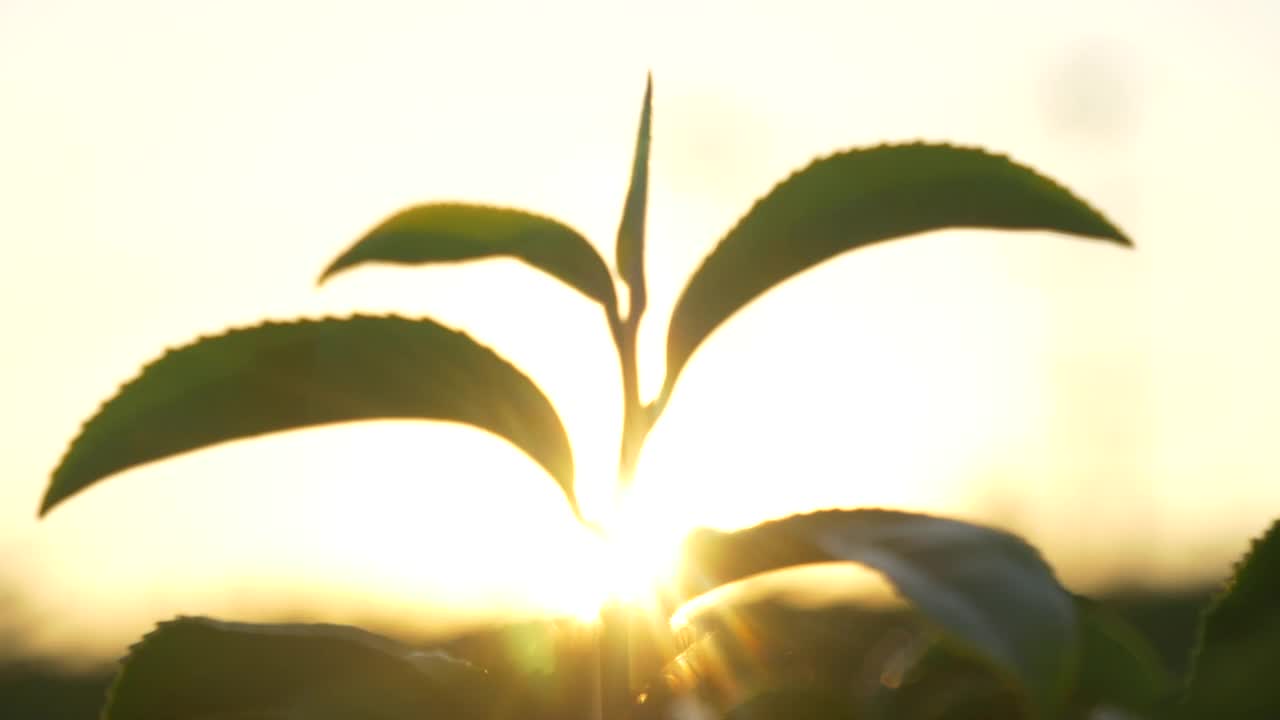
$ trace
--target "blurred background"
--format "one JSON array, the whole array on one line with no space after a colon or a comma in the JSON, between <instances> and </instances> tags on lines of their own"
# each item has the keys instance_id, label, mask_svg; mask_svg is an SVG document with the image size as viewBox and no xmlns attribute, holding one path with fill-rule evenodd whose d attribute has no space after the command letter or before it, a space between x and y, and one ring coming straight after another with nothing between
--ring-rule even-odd
<instances>
[{"instance_id":1,"label":"blurred background","mask_svg":"<svg viewBox=\"0 0 1280 720\"><path fill-rule=\"evenodd\" d=\"M574 444L586 508L600 513L616 458L621 406L615 359L599 309L549 278L503 260L442 269L365 269L316 289L318 271L369 227L405 205L430 200L478 201L548 213L581 230L611 259L646 71L655 81L648 257L651 307L641 334L644 389L650 396L661 382L666 319L686 276L751 203L794 169L836 149L921 138L982 146L1031 164L1088 199L1136 240L1135 252L1040 233L934 232L840 257L772 292L723 326L693 359L643 458L628 521L657 552L697 524L730 529L813 508L885 506L944 513L1010 528L1032 540L1073 590L1097 594L1136 589L1171 595L1212 585L1280 510L1280 326L1273 168L1280 164L1279 7L1263 0L1214 2L613 3L223 2L0 0L0 319L6 331L0 376L0 655L87 667L116 656L155 622L176 615L386 622L420 633L548 614L589 615L601 593L594 554L551 481L519 452L478 431L443 424L365 423L236 443L131 471L96 487L37 522L35 512L49 475L82 422L145 362L198 336L272 319L387 311L430 316L466 330L526 370L556 403Z\"/></svg>"}]
</instances>

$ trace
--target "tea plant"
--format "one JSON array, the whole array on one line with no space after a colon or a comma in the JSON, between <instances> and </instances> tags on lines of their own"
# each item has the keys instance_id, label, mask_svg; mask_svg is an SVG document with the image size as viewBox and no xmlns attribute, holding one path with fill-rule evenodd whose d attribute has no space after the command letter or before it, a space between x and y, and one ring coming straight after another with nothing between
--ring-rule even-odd
<instances>
[{"instance_id":1,"label":"tea plant","mask_svg":"<svg viewBox=\"0 0 1280 720\"><path fill-rule=\"evenodd\" d=\"M665 381L648 403L639 394L636 337L647 303L644 259L651 116L651 83L645 93L612 269L580 233L558 221L524 211L468 204L432 203L405 209L377 226L324 269L321 280L374 263L420 265L507 256L557 278L600 307L617 351L624 399L617 487L630 483L647 435L662 415L689 359L722 323L771 288L807 268L857 248L922 232L958 227L1053 231L1128 246L1130 241L1112 223L1067 190L1022 164L977 149L922 143L851 149L817 160L774 187L729 230L688 280L669 319ZM263 324L197 340L147 365L87 422L52 475L40 514L117 471L227 441L328 423L389 418L452 421L487 431L515 445L550 475L579 520L600 534L609 532L585 518L576 500L573 452L555 409L533 381L505 359L467 336L428 318L358 316ZM660 636L673 610L707 591L756 574L814 562L855 562L880 572L926 621L926 642L908 676L929 678L929 667L965 668L993 682L1003 713L1052 718L1110 705L1147 713L1173 694L1142 640L1123 623L1066 591L1034 549L1008 533L951 519L864 508L797 515L737 532L696 531L686 542L683 569L665 597ZM252 625L186 617L162 624L133 648L105 702L105 720L296 718L516 718L598 714L610 720L663 714L675 685L710 687L704 660L717 633L676 640L638 635L630 610L615 599L600 614L600 700L573 707L549 703L535 681L514 679L442 652L420 652L355 628L324 625ZM735 716L814 713L854 717L923 717L905 703L880 698L864 708L780 683L729 711ZM1223 601L1210 616L1202 662L1215 662L1214 631L1249 612ZM652 678L632 677L633 654L642 643L670 665ZM627 310L621 310L614 272L627 287Z\"/></svg>"}]
</instances>

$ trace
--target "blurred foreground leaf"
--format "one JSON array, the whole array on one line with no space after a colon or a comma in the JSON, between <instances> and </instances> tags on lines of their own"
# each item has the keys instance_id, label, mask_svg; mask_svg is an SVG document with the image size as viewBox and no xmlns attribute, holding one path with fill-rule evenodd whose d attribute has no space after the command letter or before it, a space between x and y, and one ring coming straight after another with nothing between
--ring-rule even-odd
<instances>
[{"instance_id":1,"label":"blurred foreground leaf","mask_svg":"<svg viewBox=\"0 0 1280 720\"><path fill-rule=\"evenodd\" d=\"M1276 521L1261 538L1255 539L1251 549L1237 566L1233 577L1223 591L1213 600L1203 615L1198 643L1193 655L1191 672L1182 717L1191 718L1255 719L1280 716L1280 521Z\"/></svg>"},{"instance_id":2,"label":"blurred foreground leaf","mask_svg":"<svg viewBox=\"0 0 1280 720\"><path fill-rule=\"evenodd\" d=\"M1151 712L1173 692L1173 680L1156 651L1140 633L1122 618L1093 600L1077 596L1076 606L1081 636L1081 651L1080 670L1073 695L1074 703L1089 708L1104 705L1123 708L1143 714Z\"/></svg>"},{"instance_id":3,"label":"blurred foreground leaf","mask_svg":"<svg viewBox=\"0 0 1280 720\"><path fill-rule=\"evenodd\" d=\"M164 623L133 647L109 693L102 720L172 720L183 717L210 720L403 720L416 717L483 718L491 697L483 671L439 652L415 652L390 640L353 627L330 625L253 625L187 617Z\"/></svg>"},{"instance_id":4,"label":"blurred foreground leaf","mask_svg":"<svg viewBox=\"0 0 1280 720\"><path fill-rule=\"evenodd\" d=\"M858 720L858 715L845 699L833 692L808 688L780 688L761 693L730 710L724 720Z\"/></svg>"},{"instance_id":5,"label":"blurred foreground leaf","mask_svg":"<svg viewBox=\"0 0 1280 720\"><path fill-rule=\"evenodd\" d=\"M883 510L830 511L789 517L736 532L696 531L685 544L685 561L676 592L683 601L721 585L761 573L811 563L852 561L878 571L911 603L949 637L1019 682L1032 702L1046 715L1052 715L1062 705L1073 681L1078 661L1077 623L1072 600L1034 549L1011 534L950 519Z\"/></svg>"}]
</instances>

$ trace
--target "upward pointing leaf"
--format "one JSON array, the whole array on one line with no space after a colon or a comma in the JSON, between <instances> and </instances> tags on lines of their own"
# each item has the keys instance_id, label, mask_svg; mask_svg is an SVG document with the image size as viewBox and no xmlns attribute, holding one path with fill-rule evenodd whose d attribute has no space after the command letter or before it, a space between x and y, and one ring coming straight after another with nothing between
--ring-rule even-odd
<instances>
[{"instance_id":1,"label":"upward pointing leaf","mask_svg":"<svg viewBox=\"0 0 1280 720\"><path fill-rule=\"evenodd\" d=\"M899 592L935 624L997 668L1018 679L1041 710L1051 714L1062 703L1073 677L1078 657L1076 617L1073 602L1035 550L1011 534L950 519L883 510L827 511L789 517L732 533L701 530L690 537L685 548L685 563L676 592L681 601L724 584L757 574L803 564L842 561L855 562L880 572Z\"/></svg>"},{"instance_id":2,"label":"upward pointing leaf","mask_svg":"<svg viewBox=\"0 0 1280 720\"><path fill-rule=\"evenodd\" d=\"M161 624L132 648L109 692L102 720L170 720L174 718L200 718L204 720L292 720L299 717L326 720L398 720L415 717L484 718L494 695L483 671L442 653L414 651L388 639L353 627L330 625L256 625L187 617Z\"/></svg>"},{"instance_id":3,"label":"upward pointing leaf","mask_svg":"<svg viewBox=\"0 0 1280 720\"><path fill-rule=\"evenodd\" d=\"M877 242L948 227L978 227L1052 230L1129 244L1128 239L1105 218L1061 186L1026 167L980 150L938 145L914 144L852 150L819 160L785 180L764 197L727 234L690 278L673 311L668 334L667 373L662 395L666 399L690 356L714 329L763 292L802 271L836 255Z\"/></svg>"},{"instance_id":4,"label":"upward pointing leaf","mask_svg":"<svg viewBox=\"0 0 1280 720\"><path fill-rule=\"evenodd\" d=\"M334 261L321 275L320 283L346 269L370 262L421 264L465 261L490 257L510 256L552 275L611 310L617 303L612 279L602 258L581 234L556 220L517 210L464 204L440 203L418 206L399 212L373 229Z\"/></svg>"},{"instance_id":5,"label":"upward pointing leaf","mask_svg":"<svg viewBox=\"0 0 1280 720\"><path fill-rule=\"evenodd\" d=\"M1236 719L1273 717L1280 706L1280 686L1277 682L1277 671L1280 667L1280 521L1276 521L1261 538L1255 540L1251 549L1239 564L1228 586L1212 602L1202 618L1198 643L1192 659L1192 668L1182 717Z\"/></svg>"},{"instance_id":6,"label":"upward pointing leaf","mask_svg":"<svg viewBox=\"0 0 1280 720\"><path fill-rule=\"evenodd\" d=\"M456 421L487 430L514 443L553 476L577 513L573 492L573 462L567 437L555 410L533 382L492 351L464 335L428 320L359 316L349 318L262 325L201 340L169 353L146 368L87 422L54 473L41 508L42 515L68 497L120 470L210 445L272 432L345 421L392 418Z\"/></svg>"},{"instance_id":7,"label":"upward pointing leaf","mask_svg":"<svg viewBox=\"0 0 1280 720\"><path fill-rule=\"evenodd\" d=\"M645 223L651 131L652 79L649 75L646 85L636 143L632 173L622 218L620 223L616 252L617 268L630 289L630 316L637 317L636 307L643 309L645 292L644 257Z\"/></svg>"}]
</instances>

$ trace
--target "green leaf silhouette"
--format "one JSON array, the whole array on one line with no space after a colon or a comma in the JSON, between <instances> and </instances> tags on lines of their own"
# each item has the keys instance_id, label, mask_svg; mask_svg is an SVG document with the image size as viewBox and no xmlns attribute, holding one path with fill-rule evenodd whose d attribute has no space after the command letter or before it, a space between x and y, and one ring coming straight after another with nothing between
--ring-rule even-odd
<instances>
[{"instance_id":1,"label":"green leaf silhouette","mask_svg":"<svg viewBox=\"0 0 1280 720\"><path fill-rule=\"evenodd\" d=\"M503 256L513 257L555 277L611 310L617 302L612 278L603 259L580 233L559 221L518 210L467 204L439 203L416 206L397 213L377 226L331 263L318 279L322 283L339 272L366 263L426 264L464 261Z\"/></svg>"},{"instance_id":2,"label":"green leaf silhouette","mask_svg":"<svg viewBox=\"0 0 1280 720\"><path fill-rule=\"evenodd\" d=\"M820 159L786 179L756 203L713 249L689 280L673 310L668 333L666 378L659 405L665 402L690 356L715 328L762 293L798 273L836 255L871 244L921 232L953 227L1052 230L1128 244L1128 239L1104 217L1060 185L1029 168L981 150L940 145L910 144L851 150Z\"/></svg>"},{"instance_id":3,"label":"green leaf silhouette","mask_svg":"<svg viewBox=\"0 0 1280 720\"><path fill-rule=\"evenodd\" d=\"M330 625L262 625L222 622L205 618L185 617L161 624L132 648L109 692L102 720L171 720L175 718L199 718L203 720L291 720L298 717L325 720L401 720L414 717L483 718L491 697L483 671L440 652L414 651L391 640L353 627Z\"/></svg>"},{"instance_id":4,"label":"green leaf silhouette","mask_svg":"<svg viewBox=\"0 0 1280 720\"><path fill-rule=\"evenodd\" d=\"M1156 651L1139 631L1118 615L1098 603L1083 597L1076 597L1075 602L1081 637L1081 653L1080 670L1073 693L1074 702L1090 707L1103 704L1125 708L1140 713L1149 713L1173 691L1172 678Z\"/></svg>"},{"instance_id":5,"label":"green leaf silhouette","mask_svg":"<svg viewBox=\"0 0 1280 720\"><path fill-rule=\"evenodd\" d=\"M1233 577L1225 588L1210 604L1203 616L1183 708L1183 717L1235 719L1273 717L1280 706L1280 683L1276 680L1280 665L1280 521L1276 521L1261 538L1255 539L1250 550L1237 566Z\"/></svg>"},{"instance_id":6,"label":"green leaf silhouette","mask_svg":"<svg viewBox=\"0 0 1280 720\"><path fill-rule=\"evenodd\" d=\"M1038 708L1051 716L1065 699L1078 663L1077 623L1073 601L1035 550L1012 534L954 520L909 513L871 509L847 511L833 510L793 516L732 533L701 529L690 536L685 547L685 564L674 592L682 602L721 585L761 573L804 564L843 561L858 563L880 572L900 593L941 629L999 669L1018 679Z\"/></svg>"},{"instance_id":7,"label":"green leaf silhouette","mask_svg":"<svg viewBox=\"0 0 1280 720\"><path fill-rule=\"evenodd\" d=\"M431 321L389 317L356 316L351 318L266 324L207 338L170 352L148 366L85 424L53 475L41 507L42 515L66 498L120 470L222 442L296 428L347 421L396 418L452 421L472 425L507 439L541 465L560 486L575 512L573 460L566 433L552 405L530 379L489 349L465 335Z\"/></svg>"},{"instance_id":8,"label":"green leaf silhouette","mask_svg":"<svg viewBox=\"0 0 1280 720\"><path fill-rule=\"evenodd\" d=\"M630 317L638 317L637 306L642 312L645 302L644 255L645 221L647 202L648 173L651 137L652 94L652 76L647 79L635 149L632 173L617 239L616 256L618 270L630 289Z\"/></svg>"}]
</instances>

